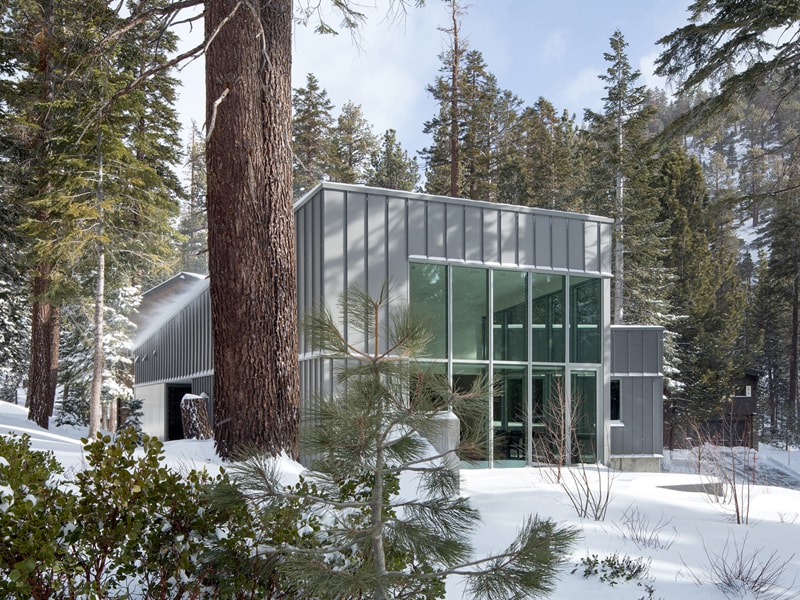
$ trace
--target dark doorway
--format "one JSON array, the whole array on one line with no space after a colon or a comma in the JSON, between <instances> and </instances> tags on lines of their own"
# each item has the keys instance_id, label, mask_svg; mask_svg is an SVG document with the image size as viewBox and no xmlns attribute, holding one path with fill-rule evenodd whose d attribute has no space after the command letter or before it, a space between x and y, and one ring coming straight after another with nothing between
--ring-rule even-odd
<instances>
[{"instance_id":1,"label":"dark doorway","mask_svg":"<svg viewBox=\"0 0 800 600\"><path fill-rule=\"evenodd\" d=\"M192 393L192 388L190 384L169 384L167 388L167 440L178 440L184 438L181 409L181 401L184 395L188 393Z\"/></svg>"}]
</instances>

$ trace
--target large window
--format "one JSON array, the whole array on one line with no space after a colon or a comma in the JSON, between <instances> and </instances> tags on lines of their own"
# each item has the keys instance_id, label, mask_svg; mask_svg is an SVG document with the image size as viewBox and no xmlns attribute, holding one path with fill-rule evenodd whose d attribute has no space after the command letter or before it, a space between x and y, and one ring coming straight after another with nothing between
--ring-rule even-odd
<instances>
[{"instance_id":1,"label":"large window","mask_svg":"<svg viewBox=\"0 0 800 600\"><path fill-rule=\"evenodd\" d=\"M488 269L464 267L453 267L451 271L452 281L452 355L454 359L475 360L488 360Z\"/></svg>"},{"instance_id":2,"label":"large window","mask_svg":"<svg viewBox=\"0 0 800 600\"><path fill-rule=\"evenodd\" d=\"M502 361L527 361L528 284L526 272L504 271L497 270L493 275L493 325L494 359Z\"/></svg>"},{"instance_id":3,"label":"large window","mask_svg":"<svg viewBox=\"0 0 800 600\"><path fill-rule=\"evenodd\" d=\"M447 267L443 265L420 263L411 263L409 276L410 294L410 306L414 318L423 325L431 338L424 354L432 358L447 358Z\"/></svg>"},{"instance_id":4,"label":"large window","mask_svg":"<svg viewBox=\"0 0 800 600\"><path fill-rule=\"evenodd\" d=\"M598 278L472 266L411 263L409 284L412 315L423 320L432 339L428 349L426 369L443 374L456 390L469 391L477 380L492 381L486 386L484 407L469 414L460 414L462 431L472 439L475 434L484 441L473 449L470 459L495 466L517 466L532 461L591 461L596 459L598 365L602 359L602 280ZM422 400L430 391L419 387L414 396ZM619 418L619 408L613 412Z\"/></svg>"},{"instance_id":5,"label":"large window","mask_svg":"<svg viewBox=\"0 0 800 600\"><path fill-rule=\"evenodd\" d=\"M571 314L570 322L571 338L570 358L574 363L601 363L601 291L600 278L570 277L570 292Z\"/></svg>"},{"instance_id":6,"label":"large window","mask_svg":"<svg viewBox=\"0 0 800 600\"><path fill-rule=\"evenodd\" d=\"M531 324L533 353L532 360L536 362L564 362L565 334L564 326L565 318L565 311L564 276L544 274L533 274L532 326Z\"/></svg>"}]
</instances>

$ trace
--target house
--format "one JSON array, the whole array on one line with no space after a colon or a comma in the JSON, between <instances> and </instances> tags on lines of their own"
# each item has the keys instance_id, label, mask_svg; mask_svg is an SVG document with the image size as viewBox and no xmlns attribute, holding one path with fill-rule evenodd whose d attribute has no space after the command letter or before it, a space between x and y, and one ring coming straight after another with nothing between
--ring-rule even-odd
<instances>
[{"instance_id":1,"label":"house","mask_svg":"<svg viewBox=\"0 0 800 600\"><path fill-rule=\"evenodd\" d=\"M432 339L424 366L447 375L455 387L467 387L479 376L495 381L493 397L486 399L486 425L491 442L479 462L490 466L522 466L540 461L554 415L560 415L576 435L569 459L604 463L624 469L658 470L662 449L662 328L610 325L610 294L612 221L603 217L325 182L295 203L299 315L308 311L316 301L326 301L336 317L338 297L351 285L359 285L374 294L388 281L395 300L405 301L425 320ZM145 431L162 438L180 437L180 431L171 422L182 393L207 394L213 407L209 292L206 282L174 304L158 328L135 340L135 395L144 401ZM320 357L300 335L301 416L319 394L332 392L334 384L330 362Z\"/></svg>"}]
</instances>

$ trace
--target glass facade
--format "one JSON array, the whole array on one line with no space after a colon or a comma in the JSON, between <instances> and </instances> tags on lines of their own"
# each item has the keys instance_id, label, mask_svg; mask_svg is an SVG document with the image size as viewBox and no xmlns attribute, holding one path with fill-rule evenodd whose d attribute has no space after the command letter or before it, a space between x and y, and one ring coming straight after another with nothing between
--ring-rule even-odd
<instances>
[{"instance_id":1,"label":"glass facade","mask_svg":"<svg viewBox=\"0 0 800 600\"><path fill-rule=\"evenodd\" d=\"M412 262L410 266L409 295L412 314L423 320L431 336L426 361L428 367L438 364L456 390L467 391L477 380L493 381L483 414L462 415L462 430L478 434L486 440L469 456L479 464L499 466L519 466L540 461L597 461L598 386L603 343L602 282L600 278L482 267ZM569 426L570 434L564 435L564 428Z\"/></svg>"}]
</instances>

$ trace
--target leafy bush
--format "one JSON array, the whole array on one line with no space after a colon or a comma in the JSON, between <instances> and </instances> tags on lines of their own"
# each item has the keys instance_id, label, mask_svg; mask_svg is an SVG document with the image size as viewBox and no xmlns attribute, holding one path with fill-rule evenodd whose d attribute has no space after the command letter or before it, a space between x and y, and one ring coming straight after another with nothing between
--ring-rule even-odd
<instances>
[{"instance_id":1,"label":"leafy bush","mask_svg":"<svg viewBox=\"0 0 800 600\"><path fill-rule=\"evenodd\" d=\"M265 541L253 537L255 516L249 513L243 501L226 505L212 501L212 489L231 486L226 473L212 479L207 473L192 470L183 475L164 466L163 444L130 428L113 440L107 436L83 442L87 466L70 481L61 477L61 467L50 453L32 451L28 437L0 436L0 597L24 599L75 598L268 598L277 587L268 563L260 559L258 550ZM284 511L284 519L258 525L271 533L269 543L280 542L285 531L297 532L291 511ZM228 562L217 560L223 554Z\"/></svg>"}]
</instances>

